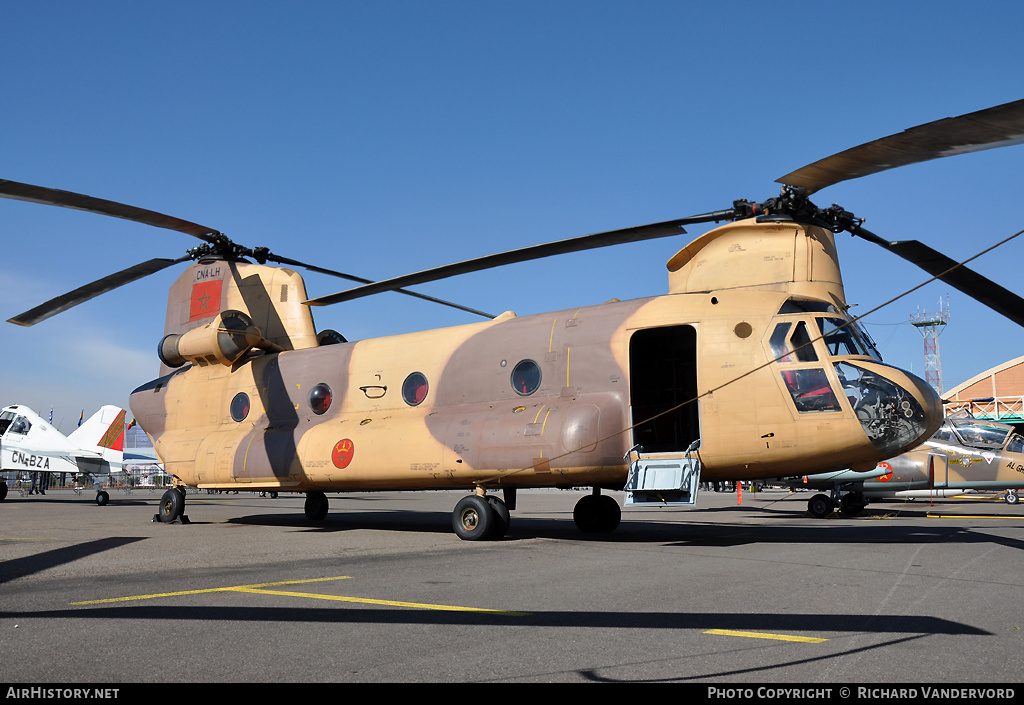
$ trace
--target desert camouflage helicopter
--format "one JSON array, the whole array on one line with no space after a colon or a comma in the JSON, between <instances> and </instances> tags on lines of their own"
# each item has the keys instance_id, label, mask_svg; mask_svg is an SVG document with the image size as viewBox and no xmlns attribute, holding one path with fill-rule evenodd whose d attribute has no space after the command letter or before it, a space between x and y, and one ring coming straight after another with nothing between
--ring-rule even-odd
<instances>
[{"instance_id":1,"label":"desert camouflage helicopter","mask_svg":"<svg viewBox=\"0 0 1024 705\"><path fill-rule=\"evenodd\" d=\"M506 533L518 488L592 487L576 506L573 519L583 531L611 531L620 523L620 504L601 490L625 491L628 504L694 504L699 480L745 480L850 468L871 471L876 463L917 446L937 429L943 418L938 396L923 380L882 362L870 339L848 313L833 234L846 230L883 246L1024 325L1024 300L917 242L889 242L862 228L862 220L839 207L817 208L807 197L825 186L901 165L1024 140L1024 100L924 125L835 155L779 179L782 194L761 204L739 200L725 210L515 250L378 282L291 260L261 248L240 247L212 228L135 207L49 188L0 180L0 196L90 211L185 233L204 242L179 259L152 259L80 288L9 320L27 326L135 279L192 260L170 289L159 377L132 392L131 409L178 486L164 493L156 519L185 523L185 488L302 492L309 521L323 520L328 511L327 492L462 489L472 492L456 504L451 522L457 535L468 540L500 538ZM685 225L730 221L696 238L668 260L668 294L523 316L508 312L494 317L446 301L489 320L449 328L350 342L334 331L317 331L310 308L386 291L418 295L405 287L508 263L684 233ZM294 266L363 283L336 294L310 299Z\"/></svg>"}]
</instances>

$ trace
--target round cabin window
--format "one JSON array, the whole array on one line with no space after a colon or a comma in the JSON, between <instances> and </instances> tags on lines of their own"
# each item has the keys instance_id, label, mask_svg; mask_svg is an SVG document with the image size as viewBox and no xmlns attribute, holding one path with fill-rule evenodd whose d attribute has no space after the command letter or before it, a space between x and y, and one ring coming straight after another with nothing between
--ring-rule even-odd
<instances>
[{"instance_id":1,"label":"round cabin window","mask_svg":"<svg viewBox=\"0 0 1024 705\"><path fill-rule=\"evenodd\" d=\"M541 371L539 366L534 360L523 360L516 364L511 374L511 383L513 388L517 394L524 396L532 394L539 388L541 381Z\"/></svg>"},{"instance_id":2,"label":"round cabin window","mask_svg":"<svg viewBox=\"0 0 1024 705\"><path fill-rule=\"evenodd\" d=\"M243 421L248 415L250 407L250 401L248 396L245 392L240 392L233 397L230 406L230 414L232 419L237 422Z\"/></svg>"},{"instance_id":3,"label":"round cabin window","mask_svg":"<svg viewBox=\"0 0 1024 705\"><path fill-rule=\"evenodd\" d=\"M315 386L310 392L309 397L309 403L312 410L315 414L320 415L326 412L330 407L332 398L332 394L328 385L321 383Z\"/></svg>"},{"instance_id":4,"label":"round cabin window","mask_svg":"<svg viewBox=\"0 0 1024 705\"><path fill-rule=\"evenodd\" d=\"M428 383L426 378L421 372L413 372L404 380L402 391L402 395L405 402L411 406L417 406L425 399L428 389Z\"/></svg>"}]
</instances>

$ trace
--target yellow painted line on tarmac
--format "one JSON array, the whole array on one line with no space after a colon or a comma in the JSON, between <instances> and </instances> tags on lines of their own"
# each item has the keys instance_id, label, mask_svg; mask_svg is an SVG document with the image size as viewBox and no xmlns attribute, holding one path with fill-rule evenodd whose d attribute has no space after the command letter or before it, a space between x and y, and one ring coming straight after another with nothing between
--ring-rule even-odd
<instances>
[{"instance_id":1,"label":"yellow painted line on tarmac","mask_svg":"<svg viewBox=\"0 0 1024 705\"><path fill-rule=\"evenodd\" d=\"M112 598L70 603L74 605L88 605L123 602L179 596L221 592L244 591L256 590L262 587L270 587L282 585L311 583L347 579L351 576L337 576L328 578L283 581L249 585L191 590Z\"/></svg>"},{"instance_id":2,"label":"yellow painted line on tarmac","mask_svg":"<svg viewBox=\"0 0 1024 705\"><path fill-rule=\"evenodd\" d=\"M824 638L807 637L767 633L733 630L714 629L703 632L707 634L733 636L798 642L811 643L821 643L829 640Z\"/></svg>"},{"instance_id":3,"label":"yellow painted line on tarmac","mask_svg":"<svg viewBox=\"0 0 1024 705\"><path fill-rule=\"evenodd\" d=\"M965 518L986 519L1020 519L1020 516L1006 515L941 515L928 513L925 517L930 518L946 518L961 519Z\"/></svg>"},{"instance_id":4,"label":"yellow painted line on tarmac","mask_svg":"<svg viewBox=\"0 0 1024 705\"><path fill-rule=\"evenodd\" d=\"M522 616L528 613L450 605L421 603L364 598L284 591L275 591L260 589L244 589L240 588L235 591L276 595L348 602L435 610L502 614L516 616Z\"/></svg>"},{"instance_id":5,"label":"yellow painted line on tarmac","mask_svg":"<svg viewBox=\"0 0 1024 705\"><path fill-rule=\"evenodd\" d=\"M350 579L350 575L324 578L284 581L245 585L191 590L103 599L70 603L75 606L125 602L179 596L223 592L239 592L253 594L261 594L379 605L448 611L453 611L498 614L513 616L522 616L529 613L450 605L387 600L268 589L277 586L292 585Z\"/></svg>"}]
</instances>

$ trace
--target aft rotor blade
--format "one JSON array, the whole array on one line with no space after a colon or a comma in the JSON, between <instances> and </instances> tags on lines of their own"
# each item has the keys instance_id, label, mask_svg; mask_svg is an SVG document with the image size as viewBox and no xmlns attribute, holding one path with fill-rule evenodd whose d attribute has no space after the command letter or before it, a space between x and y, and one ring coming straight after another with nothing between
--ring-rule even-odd
<instances>
[{"instance_id":1,"label":"aft rotor blade","mask_svg":"<svg viewBox=\"0 0 1024 705\"><path fill-rule=\"evenodd\" d=\"M116 288L174 265L190 260L190 255L175 259L153 259L125 269L62 295L8 320L8 322L24 326L32 326L50 317Z\"/></svg>"},{"instance_id":2,"label":"aft rotor blade","mask_svg":"<svg viewBox=\"0 0 1024 705\"><path fill-rule=\"evenodd\" d=\"M875 243L923 269L928 273L995 311L1018 325L1024 326L1024 299L962 264L918 241L887 241L861 227L850 232L856 235Z\"/></svg>"},{"instance_id":3,"label":"aft rotor blade","mask_svg":"<svg viewBox=\"0 0 1024 705\"><path fill-rule=\"evenodd\" d=\"M950 117L924 124L844 151L818 161L777 179L778 183L805 188L809 194L836 183L915 163L961 154L1017 144L1024 142L1024 99L955 117Z\"/></svg>"},{"instance_id":4,"label":"aft rotor blade","mask_svg":"<svg viewBox=\"0 0 1024 705\"><path fill-rule=\"evenodd\" d=\"M665 237L685 233L683 219L594 234L538 245L472 259L357 287L344 291L310 300L304 303L312 305L327 305L363 297L412 285L434 281L458 275L546 257L614 245Z\"/></svg>"},{"instance_id":5,"label":"aft rotor blade","mask_svg":"<svg viewBox=\"0 0 1024 705\"><path fill-rule=\"evenodd\" d=\"M373 284L372 280L312 265L272 254L267 254L265 259L281 264L299 266L318 273L329 275L363 284ZM465 306L426 295L404 289L395 289L396 292L431 302L447 306L487 318L494 319L495 315L487 313Z\"/></svg>"},{"instance_id":6,"label":"aft rotor blade","mask_svg":"<svg viewBox=\"0 0 1024 705\"><path fill-rule=\"evenodd\" d=\"M74 209L115 217L188 234L208 242L214 242L218 231L208 227L156 212L86 195L7 180L0 180L0 197Z\"/></svg>"}]
</instances>

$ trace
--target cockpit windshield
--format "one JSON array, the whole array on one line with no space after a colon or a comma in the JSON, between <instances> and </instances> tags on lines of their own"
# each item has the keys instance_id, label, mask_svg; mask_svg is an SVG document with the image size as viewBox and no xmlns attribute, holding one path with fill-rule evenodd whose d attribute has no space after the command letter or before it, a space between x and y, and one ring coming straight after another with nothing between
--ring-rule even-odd
<instances>
[{"instance_id":1,"label":"cockpit windshield","mask_svg":"<svg viewBox=\"0 0 1024 705\"><path fill-rule=\"evenodd\" d=\"M856 322L838 317L818 317L817 321L825 343L831 356L855 355L868 356L881 362L881 358L867 334Z\"/></svg>"},{"instance_id":2,"label":"cockpit windshield","mask_svg":"<svg viewBox=\"0 0 1024 705\"><path fill-rule=\"evenodd\" d=\"M0 414L0 436L4 435L9 429L12 434L27 434L31 427L30 422L24 417L16 414L10 411L5 411Z\"/></svg>"},{"instance_id":3,"label":"cockpit windshield","mask_svg":"<svg viewBox=\"0 0 1024 705\"><path fill-rule=\"evenodd\" d=\"M815 315L820 333L831 356L868 356L880 362L882 359L873 341L860 323L851 319L835 305L821 301L794 298L785 301L778 314L810 313L826 315Z\"/></svg>"},{"instance_id":4,"label":"cockpit windshield","mask_svg":"<svg viewBox=\"0 0 1024 705\"><path fill-rule=\"evenodd\" d=\"M988 448L1002 448L1008 437L1013 431L1012 427L996 422L991 422L975 419L947 419L947 423L951 425L956 433L965 445Z\"/></svg>"}]
</instances>

